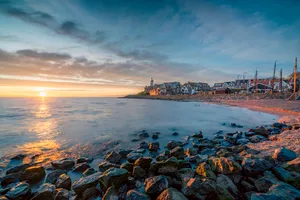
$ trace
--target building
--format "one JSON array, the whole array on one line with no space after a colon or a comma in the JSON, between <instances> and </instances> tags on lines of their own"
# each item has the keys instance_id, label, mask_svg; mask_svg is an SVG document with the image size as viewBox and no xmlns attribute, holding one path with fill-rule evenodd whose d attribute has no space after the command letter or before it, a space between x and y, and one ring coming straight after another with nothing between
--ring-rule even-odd
<instances>
[{"instance_id":1,"label":"building","mask_svg":"<svg viewBox=\"0 0 300 200\"><path fill-rule=\"evenodd\" d=\"M272 88L270 85L266 85L261 83L258 83L258 84L250 86L248 89L249 92L256 92L254 91L261 92L269 92L273 89Z\"/></svg>"},{"instance_id":2,"label":"building","mask_svg":"<svg viewBox=\"0 0 300 200\"><path fill-rule=\"evenodd\" d=\"M164 83L166 89L165 93L166 91L166 95L173 95L180 94L181 92L181 86L180 82L166 82L168 83Z\"/></svg>"},{"instance_id":3,"label":"building","mask_svg":"<svg viewBox=\"0 0 300 200\"><path fill-rule=\"evenodd\" d=\"M215 83L212 89L215 90L223 88L223 83Z\"/></svg>"}]
</instances>

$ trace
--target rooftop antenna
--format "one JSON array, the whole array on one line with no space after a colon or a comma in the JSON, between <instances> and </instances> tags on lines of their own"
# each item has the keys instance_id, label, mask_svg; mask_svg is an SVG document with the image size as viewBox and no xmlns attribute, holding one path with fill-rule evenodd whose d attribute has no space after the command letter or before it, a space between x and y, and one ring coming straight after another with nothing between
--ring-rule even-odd
<instances>
[{"instance_id":1,"label":"rooftop antenna","mask_svg":"<svg viewBox=\"0 0 300 200\"><path fill-rule=\"evenodd\" d=\"M258 89L258 85L257 83L258 79L257 81L258 73L257 69L256 68L255 77L255 83L254 83L256 90L257 93Z\"/></svg>"},{"instance_id":2,"label":"rooftop antenna","mask_svg":"<svg viewBox=\"0 0 300 200\"><path fill-rule=\"evenodd\" d=\"M275 61L274 66L273 76L272 83L272 92L274 89L275 84L275 80L276 66L276 62L278 61Z\"/></svg>"}]
</instances>

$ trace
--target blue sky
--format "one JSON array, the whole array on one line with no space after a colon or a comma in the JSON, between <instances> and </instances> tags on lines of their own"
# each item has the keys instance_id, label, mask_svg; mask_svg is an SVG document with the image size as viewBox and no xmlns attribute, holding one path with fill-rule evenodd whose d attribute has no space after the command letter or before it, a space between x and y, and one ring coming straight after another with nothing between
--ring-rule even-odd
<instances>
[{"instance_id":1,"label":"blue sky","mask_svg":"<svg viewBox=\"0 0 300 200\"><path fill-rule=\"evenodd\" d=\"M290 74L293 69L293 63L296 56L300 57L300 0L266 0L262 1L230 0L197 1L185 0L101 0L97 1L89 0L20 0L16 1L0 0L0 84L8 86L14 80L20 84L30 80L35 81L91 85L101 87L123 86L139 88L148 83L152 76L157 82L177 80L183 82L190 80L211 83L232 80L246 72L246 78L252 78L257 68L261 77L272 76L274 61L278 61L277 67L283 69L284 76Z\"/></svg>"}]
</instances>

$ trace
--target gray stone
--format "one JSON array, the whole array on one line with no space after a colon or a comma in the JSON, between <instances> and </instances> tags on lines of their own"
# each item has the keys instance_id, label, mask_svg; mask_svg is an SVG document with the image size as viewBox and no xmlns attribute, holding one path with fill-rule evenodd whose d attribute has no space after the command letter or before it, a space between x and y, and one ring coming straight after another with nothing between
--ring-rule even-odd
<instances>
[{"instance_id":1,"label":"gray stone","mask_svg":"<svg viewBox=\"0 0 300 200\"><path fill-rule=\"evenodd\" d=\"M54 193L55 195L54 200L69 200L70 196L70 192L68 190L61 188L59 188L55 190Z\"/></svg>"},{"instance_id":2,"label":"gray stone","mask_svg":"<svg viewBox=\"0 0 300 200\"><path fill-rule=\"evenodd\" d=\"M89 188L88 188L84 191L82 192L81 196L83 200L95 199L93 197L99 196L100 191L95 187L91 187Z\"/></svg>"},{"instance_id":3,"label":"gray stone","mask_svg":"<svg viewBox=\"0 0 300 200\"><path fill-rule=\"evenodd\" d=\"M51 162L52 166L57 169L68 170L72 168L75 164L75 163L72 159L68 158L63 159L54 161Z\"/></svg>"},{"instance_id":4,"label":"gray stone","mask_svg":"<svg viewBox=\"0 0 300 200\"><path fill-rule=\"evenodd\" d=\"M31 194L31 190L29 184L27 183L22 182L18 184L8 191L5 195L8 199L19 200L25 199Z\"/></svg>"},{"instance_id":5,"label":"gray stone","mask_svg":"<svg viewBox=\"0 0 300 200\"><path fill-rule=\"evenodd\" d=\"M102 162L98 165L99 171L105 171L112 167L119 168L120 166L120 165L108 162L109 161L104 161Z\"/></svg>"},{"instance_id":6,"label":"gray stone","mask_svg":"<svg viewBox=\"0 0 300 200\"><path fill-rule=\"evenodd\" d=\"M178 146L183 146L183 142L179 141L177 141L171 140L173 141L169 141L167 145L167 148L171 150L172 149Z\"/></svg>"},{"instance_id":7,"label":"gray stone","mask_svg":"<svg viewBox=\"0 0 300 200\"><path fill-rule=\"evenodd\" d=\"M296 153L293 151L284 147L283 147L276 149L272 157L277 160L282 162L294 160L296 157Z\"/></svg>"},{"instance_id":8,"label":"gray stone","mask_svg":"<svg viewBox=\"0 0 300 200\"><path fill-rule=\"evenodd\" d=\"M300 189L300 173L296 172L290 172L282 168L278 167L274 167L273 166L272 171L279 180L283 181L292 185L298 189Z\"/></svg>"},{"instance_id":9,"label":"gray stone","mask_svg":"<svg viewBox=\"0 0 300 200\"><path fill-rule=\"evenodd\" d=\"M223 187L228 191L234 196L238 196L238 190L236 186L231 180L230 178L225 175L221 174L220 174L217 176L216 183L219 185Z\"/></svg>"},{"instance_id":10,"label":"gray stone","mask_svg":"<svg viewBox=\"0 0 300 200\"><path fill-rule=\"evenodd\" d=\"M51 172L47 175L46 180L45 182L48 183L55 184L58 178L61 174L63 174L67 173L67 171L58 169L59 170L55 170Z\"/></svg>"},{"instance_id":11,"label":"gray stone","mask_svg":"<svg viewBox=\"0 0 300 200\"><path fill-rule=\"evenodd\" d=\"M31 200L52 200L54 199L54 195L55 187L53 184L45 183L42 185L41 185L35 193L33 197L32 196Z\"/></svg>"},{"instance_id":12,"label":"gray stone","mask_svg":"<svg viewBox=\"0 0 300 200\"><path fill-rule=\"evenodd\" d=\"M27 168L24 172L21 177L21 180L25 180L29 182L37 182L43 179L46 173L45 174L45 170L44 167L40 166L34 166Z\"/></svg>"},{"instance_id":13,"label":"gray stone","mask_svg":"<svg viewBox=\"0 0 300 200\"><path fill-rule=\"evenodd\" d=\"M27 156L23 154L19 154L17 155L12 157L11 160L22 160Z\"/></svg>"},{"instance_id":14,"label":"gray stone","mask_svg":"<svg viewBox=\"0 0 300 200\"><path fill-rule=\"evenodd\" d=\"M134 152L132 152L128 154L127 157L128 162L133 163L139 158L142 157L142 154Z\"/></svg>"},{"instance_id":15,"label":"gray stone","mask_svg":"<svg viewBox=\"0 0 300 200\"><path fill-rule=\"evenodd\" d=\"M215 156L216 155L216 151L213 147L212 149L205 149L200 152L200 155L207 155L208 157Z\"/></svg>"},{"instance_id":16,"label":"gray stone","mask_svg":"<svg viewBox=\"0 0 300 200\"><path fill-rule=\"evenodd\" d=\"M12 183L15 183L19 181L20 180L23 173L21 172L17 172L15 173L11 173L6 175L0 179L1 183L2 186L6 186Z\"/></svg>"},{"instance_id":17,"label":"gray stone","mask_svg":"<svg viewBox=\"0 0 300 200\"><path fill-rule=\"evenodd\" d=\"M288 162L283 165L283 168L287 169L285 170L300 172L300 157L297 158Z\"/></svg>"},{"instance_id":18,"label":"gray stone","mask_svg":"<svg viewBox=\"0 0 300 200\"><path fill-rule=\"evenodd\" d=\"M141 178L145 178L147 175L146 171L142 168L139 166L134 166L133 170L133 174L134 178L138 179Z\"/></svg>"},{"instance_id":19,"label":"gray stone","mask_svg":"<svg viewBox=\"0 0 300 200\"><path fill-rule=\"evenodd\" d=\"M63 188L69 190L71 189L71 179L67 174L63 174L59 176L57 180L55 186L56 184L56 188Z\"/></svg>"},{"instance_id":20,"label":"gray stone","mask_svg":"<svg viewBox=\"0 0 300 200\"><path fill-rule=\"evenodd\" d=\"M86 177L83 177L73 183L72 187L76 194L80 194L88 188L93 187L97 185L100 177L103 174L100 172L98 172Z\"/></svg>"},{"instance_id":21,"label":"gray stone","mask_svg":"<svg viewBox=\"0 0 300 200\"><path fill-rule=\"evenodd\" d=\"M119 188L122 184L126 182L128 177L128 171L125 169L113 168L111 168L107 170L100 176L99 180L102 187L107 189L108 188L111 186L116 187L114 188Z\"/></svg>"},{"instance_id":22,"label":"gray stone","mask_svg":"<svg viewBox=\"0 0 300 200\"><path fill-rule=\"evenodd\" d=\"M172 157L165 161L163 161L157 162L152 164L150 168L150 172L151 171L157 174L170 174L174 173L178 170L179 166L179 162L178 161L175 157Z\"/></svg>"},{"instance_id":23,"label":"gray stone","mask_svg":"<svg viewBox=\"0 0 300 200\"><path fill-rule=\"evenodd\" d=\"M117 152L113 151L111 152L106 156L106 160L111 163L118 164L120 162L121 158L121 157Z\"/></svg>"},{"instance_id":24,"label":"gray stone","mask_svg":"<svg viewBox=\"0 0 300 200\"><path fill-rule=\"evenodd\" d=\"M250 142L249 139L243 138L239 139L236 141L236 144L246 144Z\"/></svg>"},{"instance_id":25,"label":"gray stone","mask_svg":"<svg viewBox=\"0 0 300 200\"><path fill-rule=\"evenodd\" d=\"M151 142L148 147L149 149L149 151L157 151L159 148L159 142Z\"/></svg>"},{"instance_id":26,"label":"gray stone","mask_svg":"<svg viewBox=\"0 0 300 200\"><path fill-rule=\"evenodd\" d=\"M135 190L129 190L127 193L126 200L150 200L150 198L147 194L141 193Z\"/></svg>"},{"instance_id":27,"label":"gray stone","mask_svg":"<svg viewBox=\"0 0 300 200\"><path fill-rule=\"evenodd\" d=\"M175 174L177 178L183 182L187 182L190 178L193 178L195 174L193 170L190 168L181 168L183 169L179 169L178 172L177 170Z\"/></svg>"},{"instance_id":28,"label":"gray stone","mask_svg":"<svg viewBox=\"0 0 300 200\"><path fill-rule=\"evenodd\" d=\"M249 137L249 140L253 143L258 143L262 141L263 140L265 140L265 137L261 135L256 135Z\"/></svg>"},{"instance_id":29,"label":"gray stone","mask_svg":"<svg viewBox=\"0 0 300 200\"><path fill-rule=\"evenodd\" d=\"M83 173L83 177L85 177L93 174L97 172L96 170L92 168L90 168L86 169Z\"/></svg>"},{"instance_id":30,"label":"gray stone","mask_svg":"<svg viewBox=\"0 0 300 200\"><path fill-rule=\"evenodd\" d=\"M109 187L103 197L103 200L117 200L119 199L118 192L115 188L111 187Z\"/></svg>"},{"instance_id":31,"label":"gray stone","mask_svg":"<svg viewBox=\"0 0 300 200\"><path fill-rule=\"evenodd\" d=\"M34 166L31 164L23 164L16 166L9 169L6 173L7 174L15 173L19 172L23 172L25 170L29 167Z\"/></svg>"},{"instance_id":32,"label":"gray stone","mask_svg":"<svg viewBox=\"0 0 300 200\"><path fill-rule=\"evenodd\" d=\"M168 181L165 176L153 176L155 177L150 177L146 179L144 185L145 183L145 192L150 195L160 194L162 191L168 188Z\"/></svg>"},{"instance_id":33,"label":"gray stone","mask_svg":"<svg viewBox=\"0 0 300 200\"><path fill-rule=\"evenodd\" d=\"M173 156L177 158L178 159L184 159L184 149L182 147L178 146L174 148L170 151L170 156Z\"/></svg>"},{"instance_id":34,"label":"gray stone","mask_svg":"<svg viewBox=\"0 0 300 200\"><path fill-rule=\"evenodd\" d=\"M245 157L242 163L242 165L243 169L246 174L251 176L252 175L256 175L262 173L266 170L270 169L273 165L269 161L259 158L247 158Z\"/></svg>"},{"instance_id":35,"label":"gray stone","mask_svg":"<svg viewBox=\"0 0 300 200\"><path fill-rule=\"evenodd\" d=\"M128 154L132 152L134 150L124 149L120 149L118 152L118 153L122 158L126 158Z\"/></svg>"},{"instance_id":36,"label":"gray stone","mask_svg":"<svg viewBox=\"0 0 300 200\"><path fill-rule=\"evenodd\" d=\"M212 170L209 164L208 164L204 162L200 164L199 164L196 170L196 173L201 176L204 177L214 179L216 179L216 175L215 174Z\"/></svg>"},{"instance_id":37,"label":"gray stone","mask_svg":"<svg viewBox=\"0 0 300 200\"><path fill-rule=\"evenodd\" d=\"M198 149L194 148L187 148L185 152L186 155L190 157L190 156L194 156L198 154Z\"/></svg>"},{"instance_id":38,"label":"gray stone","mask_svg":"<svg viewBox=\"0 0 300 200\"><path fill-rule=\"evenodd\" d=\"M298 190L294 187L288 184L281 182L279 182L279 183L270 187L269 192L269 193L274 194L275 194L284 198L291 199L299 199L300 197L300 191Z\"/></svg>"},{"instance_id":39,"label":"gray stone","mask_svg":"<svg viewBox=\"0 0 300 200\"><path fill-rule=\"evenodd\" d=\"M141 157L137 159L134 164L136 166L140 166L141 168L148 169L150 167L152 160L152 158L150 157Z\"/></svg>"},{"instance_id":40,"label":"gray stone","mask_svg":"<svg viewBox=\"0 0 300 200\"><path fill-rule=\"evenodd\" d=\"M170 188L166 189L158 196L156 200L188 200L183 194L176 189L174 188Z\"/></svg>"},{"instance_id":41,"label":"gray stone","mask_svg":"<svg viewBox=\"0 0 300 200\"><path fill-rule=\"evenodd\" d=\"M278 184L278 180L277 180L270 176L264 176L256 180L254 184L255 184L256 189L260 192L262 192L266 193L272 185L276 184L277 182Z\"/></svg>"},{"instance_id":42,"label":"gray stone","mask_svg":"<svg viewBox=\"0 0 300 200\"><path fill-rule=\"evenodd\" d=\"M240 172L242 169L240 165L238 163L231 159L222 157L220 158L213 158L209 159L209 163L213 171L217 173L226 174L234 174Z\"/></svg>"},{"instance_id":43,"label":"gray stone","mask_svg":"<svg viewBox=\"0 0 300 200\"><path fill-rule=\"evenodd\" d=\"M80 163L79 165L78 163L73 171L76 172L84 172L86 169L91 168L89 164L87 163Z\"/></svg>"},{"instance_id":44,"label":"gray stone","mask_svg":"<svg viewBox=\"0 0 300 200\"><path fill-rule=\"evenodd\" d=\"M89 163L93 161L93 158L90 158L82 157L78 159L77 159L76 163L78 164L83 163Z\"/></svg>"}]
</instances>

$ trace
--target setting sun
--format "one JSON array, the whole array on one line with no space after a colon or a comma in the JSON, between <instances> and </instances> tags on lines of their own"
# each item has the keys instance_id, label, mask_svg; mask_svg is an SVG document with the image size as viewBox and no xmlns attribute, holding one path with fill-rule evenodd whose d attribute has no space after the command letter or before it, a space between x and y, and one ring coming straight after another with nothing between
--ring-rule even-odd
<instances>
[{"instance_id":1,"label":"setting sun","mask_svg":"<svg viewBox=\"0 0 300 200\"><path fill-rule=\"evenodd\" d=\"M47 93L43 91L42 90L39 94L39 96L44 97L48 94Z\"/></svg>"}]
</instances>

